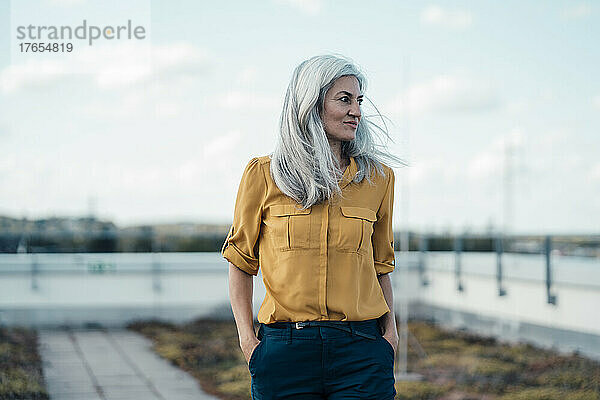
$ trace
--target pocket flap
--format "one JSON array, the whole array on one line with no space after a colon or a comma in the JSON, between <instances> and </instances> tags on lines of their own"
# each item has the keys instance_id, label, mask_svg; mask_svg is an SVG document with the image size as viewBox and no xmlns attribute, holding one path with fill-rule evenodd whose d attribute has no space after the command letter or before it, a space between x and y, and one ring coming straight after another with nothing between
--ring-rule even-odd
<instances>
[{"instance_id":1,"label":"pocket flap","mask_svg":"<svg viewBox=\"0 0 600 400\"><path fill-rule=\"evenodd\" d=\"M296 206L291 204L289 205L274 205L270 207L272 217L273 216L280 216L299 215L303 215L310 214L311 210L311 206L307 209L300 209Z\"/></svg>"},{"instance_id":2,"label":"pocket flap","mask_svg":"<svg viewBox=\"0 0 600 400\"><path fill-rule=\"evenodd\" d=\"M375 212L367 208L355 207L342 206L341 209L342 214L347 217L358 218L367 220L373 222L377 220Z\"/></svg>"}]
</instances>

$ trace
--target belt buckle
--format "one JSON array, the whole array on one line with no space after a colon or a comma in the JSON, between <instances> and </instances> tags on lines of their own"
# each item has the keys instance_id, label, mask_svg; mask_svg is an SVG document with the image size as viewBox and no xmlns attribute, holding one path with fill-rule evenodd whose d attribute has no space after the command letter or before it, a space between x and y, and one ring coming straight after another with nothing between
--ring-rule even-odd
<instances>
[{"instance_id":1,"label":"belt buckle","mask_svg":"<svg viewBox=\"0 0 600 400\"><path fill-rule=\"evenodd\" d=\"M304 322L296 322L295 324L295 328L297 329L301 329L304 328L305 324Z\"/></svg>"}]
</instances>

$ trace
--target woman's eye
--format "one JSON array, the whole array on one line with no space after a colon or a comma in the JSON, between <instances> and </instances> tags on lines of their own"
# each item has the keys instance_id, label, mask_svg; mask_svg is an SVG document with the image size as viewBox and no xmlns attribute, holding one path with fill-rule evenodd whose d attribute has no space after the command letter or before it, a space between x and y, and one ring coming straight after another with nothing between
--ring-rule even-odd
<instances>
[{"instance_id":1,"label":"woman's eye","mask_svg":"<svg viewBox=\"0 0 600 400\"><path fill-rule=\"evenodd\" d=\"M359 105L361 105L363 101L362 97L361 99L358 99L357 101Z\"/></svg>"},{"instance_id":2,"label":"woman's eye","mask_svg":"<svg viewBox=\"0 0 600 400\"><path fill-rule=\"evenodd\" d=\"M340 100L344 102L349 102L349 98L346 96L343 97L338 100Z\"/></svg>"}]
</instances>

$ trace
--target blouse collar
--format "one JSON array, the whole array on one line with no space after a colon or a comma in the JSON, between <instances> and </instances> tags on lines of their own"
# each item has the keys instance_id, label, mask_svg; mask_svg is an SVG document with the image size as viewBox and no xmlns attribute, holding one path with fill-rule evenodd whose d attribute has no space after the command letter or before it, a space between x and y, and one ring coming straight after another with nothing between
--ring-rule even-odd
<instances>
[{"instance_id":1,"label":"blouse collar","mask_svg":"<svg viewBox=\"0 0 600 400\"><path fill-rule=\"evenodd\" d=\"M350 163L346 168L342 177L340 184L340 188L342 189L350 183L355 176L358 170L357 169L356 163L354 157L350 156L349 155Z\"/></svg>"}]
</instances>

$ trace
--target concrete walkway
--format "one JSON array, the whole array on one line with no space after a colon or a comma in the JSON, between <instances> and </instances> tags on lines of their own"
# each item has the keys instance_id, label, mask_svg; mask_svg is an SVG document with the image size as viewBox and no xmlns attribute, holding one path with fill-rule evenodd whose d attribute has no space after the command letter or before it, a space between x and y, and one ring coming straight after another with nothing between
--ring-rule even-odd
<instances>
[{"instance_id":1,"label":"concrete walkway","mask_svg":"<svg viewBox=\"0 0 600 400\"><path fill-rule=\"evenodd\" d=\"M190 375L174 366L153 352L150 340L130 330L39 330L40 350L47 387L51 400L213 400L217 398L202 391L198 383Z\"/></svg>"}]
</instances>

